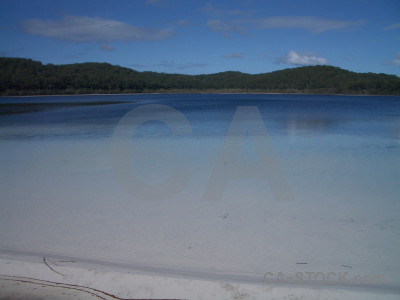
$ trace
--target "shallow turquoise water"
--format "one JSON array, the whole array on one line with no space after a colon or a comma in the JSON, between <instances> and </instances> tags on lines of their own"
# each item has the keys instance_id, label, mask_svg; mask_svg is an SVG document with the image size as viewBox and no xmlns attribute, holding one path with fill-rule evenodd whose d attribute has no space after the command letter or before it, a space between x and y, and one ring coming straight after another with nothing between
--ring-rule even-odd
<instances>
[{"instance_id":1,"label":"shallow turquoise water","mask_svg":"<svg viewBox=\"0 0 400 300\"><path fill-rule=\"evenodd\" d=\"M169 270L181 270L204 274L234 275L241 279L263 280L264 272L283 272L288 275L306 271L337 272L346 271L353 275L380 274L388 280L380 286L400 288L400 188L400 97L292 95L122 95L118 96L80 96L13 98L0 98L0 249L94 259L134 265L157 265ZM293 196L293 201L277 201L274 186L267 178L230 178L226 183L220 178L214 179L220 184L227 183L220 198L204 200L204 193L208 186L237 109L242 106L258 107L268 136L266 137L254 114L243 114L237 131L233 131L232 141L240 144L240 149L232 161L224 160L221 167L237 162L245 164L257 163L263 155L257 145L267 137L285 181ZM182 189L167 199L162 191L155 201L144 200L127 187L134 180L156 186L171 176L177 166L188 171ZM119 121L131 110L149 104L160 104L173 108L188 121L190 130L174 136L171 129L183 130L187 126L176 118L173 112L153 108L145 111L146 118L153 120L142 124L135 130ZM113 149L127 146L129 159L120 159ZM127 170L128 180L124 184L118 176L120 170ZM171 116L168 125L159 121L166 115ZM123 138L128 136L128 143L123 145Z\"/></svg>"}]
</instances>

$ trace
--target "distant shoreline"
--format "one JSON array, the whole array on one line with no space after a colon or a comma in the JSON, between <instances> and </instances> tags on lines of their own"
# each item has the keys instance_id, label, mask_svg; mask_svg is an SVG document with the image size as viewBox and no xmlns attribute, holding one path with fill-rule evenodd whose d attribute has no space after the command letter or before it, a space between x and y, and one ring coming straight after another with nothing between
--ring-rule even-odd
<instances>
[{"instance_id":1,"label":"distant shoreline","mask_svg":"<svg viewBox=\"0 0 400 300\"><path fill-rule=\"evenodd\" d=\"M211 92L199 92L184 91L180 92L154 92L132 93L97 93L67 94L49 94L27 95L0 95L0 99L3 98L24 98L47 97L63 97L96 96L120 96L127 95L125 96L134 95L186 95L197 95L195 94L204 95L303 95L342 96L371 96L394 97L400 97L400 95L393 95L371 94L364 94L336 93L304 93L300 92L296 93L272 92L217 92L219 91Z\"/></svg>"},{"instance_id":2,"label":"distant shoreline","mask_svg":"<svg viewBox=\"0 0 400 300\"><path fill-rule=\"evenodd\" d=\"M0 96L21 96L66 95L131 94L300 94L335 95L341 94L350 95L400 95L400 78L394 75L367 73L357 73L331 66L318 65L279 70L267 73L251 74L233 71L199 75L174 74L151 72L140 72L130 69L104 63L80 63L69 65L44 65L40 62L19 58L0 58L2 66L2 76L0 82Z\"/></svg>"}]
</instances>

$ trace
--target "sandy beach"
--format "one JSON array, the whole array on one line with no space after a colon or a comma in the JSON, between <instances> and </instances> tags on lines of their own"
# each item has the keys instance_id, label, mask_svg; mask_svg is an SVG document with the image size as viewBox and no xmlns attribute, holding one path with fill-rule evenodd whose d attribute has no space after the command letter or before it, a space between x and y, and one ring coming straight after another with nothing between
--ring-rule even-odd
<instances>
[{"instance_id":1,"label":"sandy beach","mask_svg":"<svg viewBox=\"0 0 400 300\"><path fill-rule=\"evenodd\" d=\"M105 266L57 258L44 258L24 255L18 256L0 253L0 295L1 299L158 299L276 299L389 299L398 299L400 291L363 288L334 287L323 285L297 285L293 284L253 283L212 279L202 279L174 274L164 274L144 270L140 271L111 265Z\"/></svg>"}]
</instances>

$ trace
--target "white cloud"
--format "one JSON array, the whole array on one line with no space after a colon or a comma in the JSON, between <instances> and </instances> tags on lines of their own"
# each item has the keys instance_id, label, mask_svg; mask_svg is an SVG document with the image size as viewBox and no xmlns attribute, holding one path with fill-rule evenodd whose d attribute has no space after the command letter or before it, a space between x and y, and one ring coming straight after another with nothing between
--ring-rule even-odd
<instances>
[{"instance_id":1,"label":"white cloud","mask_svg":"<svg viewBox=\"0 0 400 300\"><path fill-rule=\"evenodd\" d=\"M237 53L229 53L231 54L226 54L222 57L225 58L229 58L227 59L236 58L242 58L243 56L241 54Z\"/></svg>"},{"instance_id":2,"label":"white cloud","mask_svg":"<svg viewBox=\"0 0 400 300\"><path fill-rule=\"evenodd\" d=\"M209 20L208 22L207 20L207 25L211 30L222 33L225 37L230 38L231 38L230 32L231 33L245 33L243 26L226 22L224 22L220 20Z\"/></svg>"},{"instance_id":3,"label":"white cloud","mask_svg":"<svg viewBox=\"0 0 400 300\"><path fill-rule=\"evenodd\" d=\"M271 17L260 19L251 20L243 21L241 22L247 23L254 24L260 29L268 29L281 28L294 29L298 28L307 30L314 33L319 33L330 30L338 30L353 27L358 25L362 25L365 21L349 21L333 20L325 19L309 16L290 17L288 16L281 16L277 17Z\"/></svg>"},{"instance_id":4,"label":"white cloud","mask_svg":"<svg viewBox=\"0 0 400 300\"><path fill-rule=\"evenodd\" d=\"M388 26L384 28L386 30L390 30L398 28L400 28L400 23L395 23L397 24L393 24Z\"/></svg>"},{"instance_id":5,"label":"white cloud","mask_svg":"<svg viewBox=\"0 0 400 300\"><path fill-rule=\"evenodd\" d=\"M25 33L44 36L48 38L54 38L67 41L76 42L100 42L123 41L145 41L166 39L174 33L172 29L161 30L150 28L145 28L132 25L118 21L94 17L78 16L66 16L60 21L55 21L36 19L31 19L27 20L22 23L22 28Z\"/></svg>"},{"instance_id":6,"label":"white cloud","mask_svg":"<svg viewBox=\"0 0 400 300\"><path fill-rule=\"evenodd\" d=\"M100 49L106 51L114 51L115 49L112 45L102 44L101 46L100 44Z\"/></svg>"},{"instance_id":7,"label":"white cloud","mask_svg":"<svg viewBox=\"0 0 400 300\"><path fill-rule=\"evenodd\" d=\"M400 51L396 56L396 58L390 62L392 64L400 67Z\"/></svg>"},{"instance_id":8,"label":"white cloud","mask_svg":"<svg viewBox=\"0 0 400 300\"><path fill-rule=\"evenodd\" d=\"M303 66L301 65L325 65L329 62L324 58L315 56L315 55L307 53L303 54L300 54L294 51L290 51L279 61L286 64Z\"/></svg>"},{"instance_id":9,"label":"white cloud","mask_svg":"<svg viewBox=\"0 0 400 300\"><path fill-rule=\"evenodd\" d=\"M365 21L360 20L358 21L349 21L325 19L309 16L292 17L290 16L279 16L275 17L271 17L258 19L238 19L226 21L220 19L210 20L206 24L211 30L223 33L225 37L230 37L230 33L234 32L243 34L247 34L246 28L252 27L256 29L302 29L307 30L312 33L320 33L332 30L341 30L351 28L362 25Z\"/></svg>"}]
</instances>

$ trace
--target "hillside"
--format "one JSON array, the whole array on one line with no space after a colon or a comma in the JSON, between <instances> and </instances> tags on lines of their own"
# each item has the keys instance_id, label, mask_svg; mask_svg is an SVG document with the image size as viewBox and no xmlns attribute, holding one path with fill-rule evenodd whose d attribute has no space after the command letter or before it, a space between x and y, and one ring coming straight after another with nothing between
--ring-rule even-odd
<instances>
[{"instance_id":1,"label":"hillside","mask_svg":"<svg viewBox=\"0 0 400 300\"><path fill-rule=\"evenodd\" d=\"M232 71L206 75L193 75L171 74L151 72L139 72L131 69L104 63L84 63L65 65L44 64L28 59L1 57L0 62L0 95L76 94L89 93L131 93L154 92L263 92L299 93L360 94L400 95L400 78L393 75L366 73L356 73L330 66L311 66L294 68L254 75Z\"/></svg>"}]
</instances>

